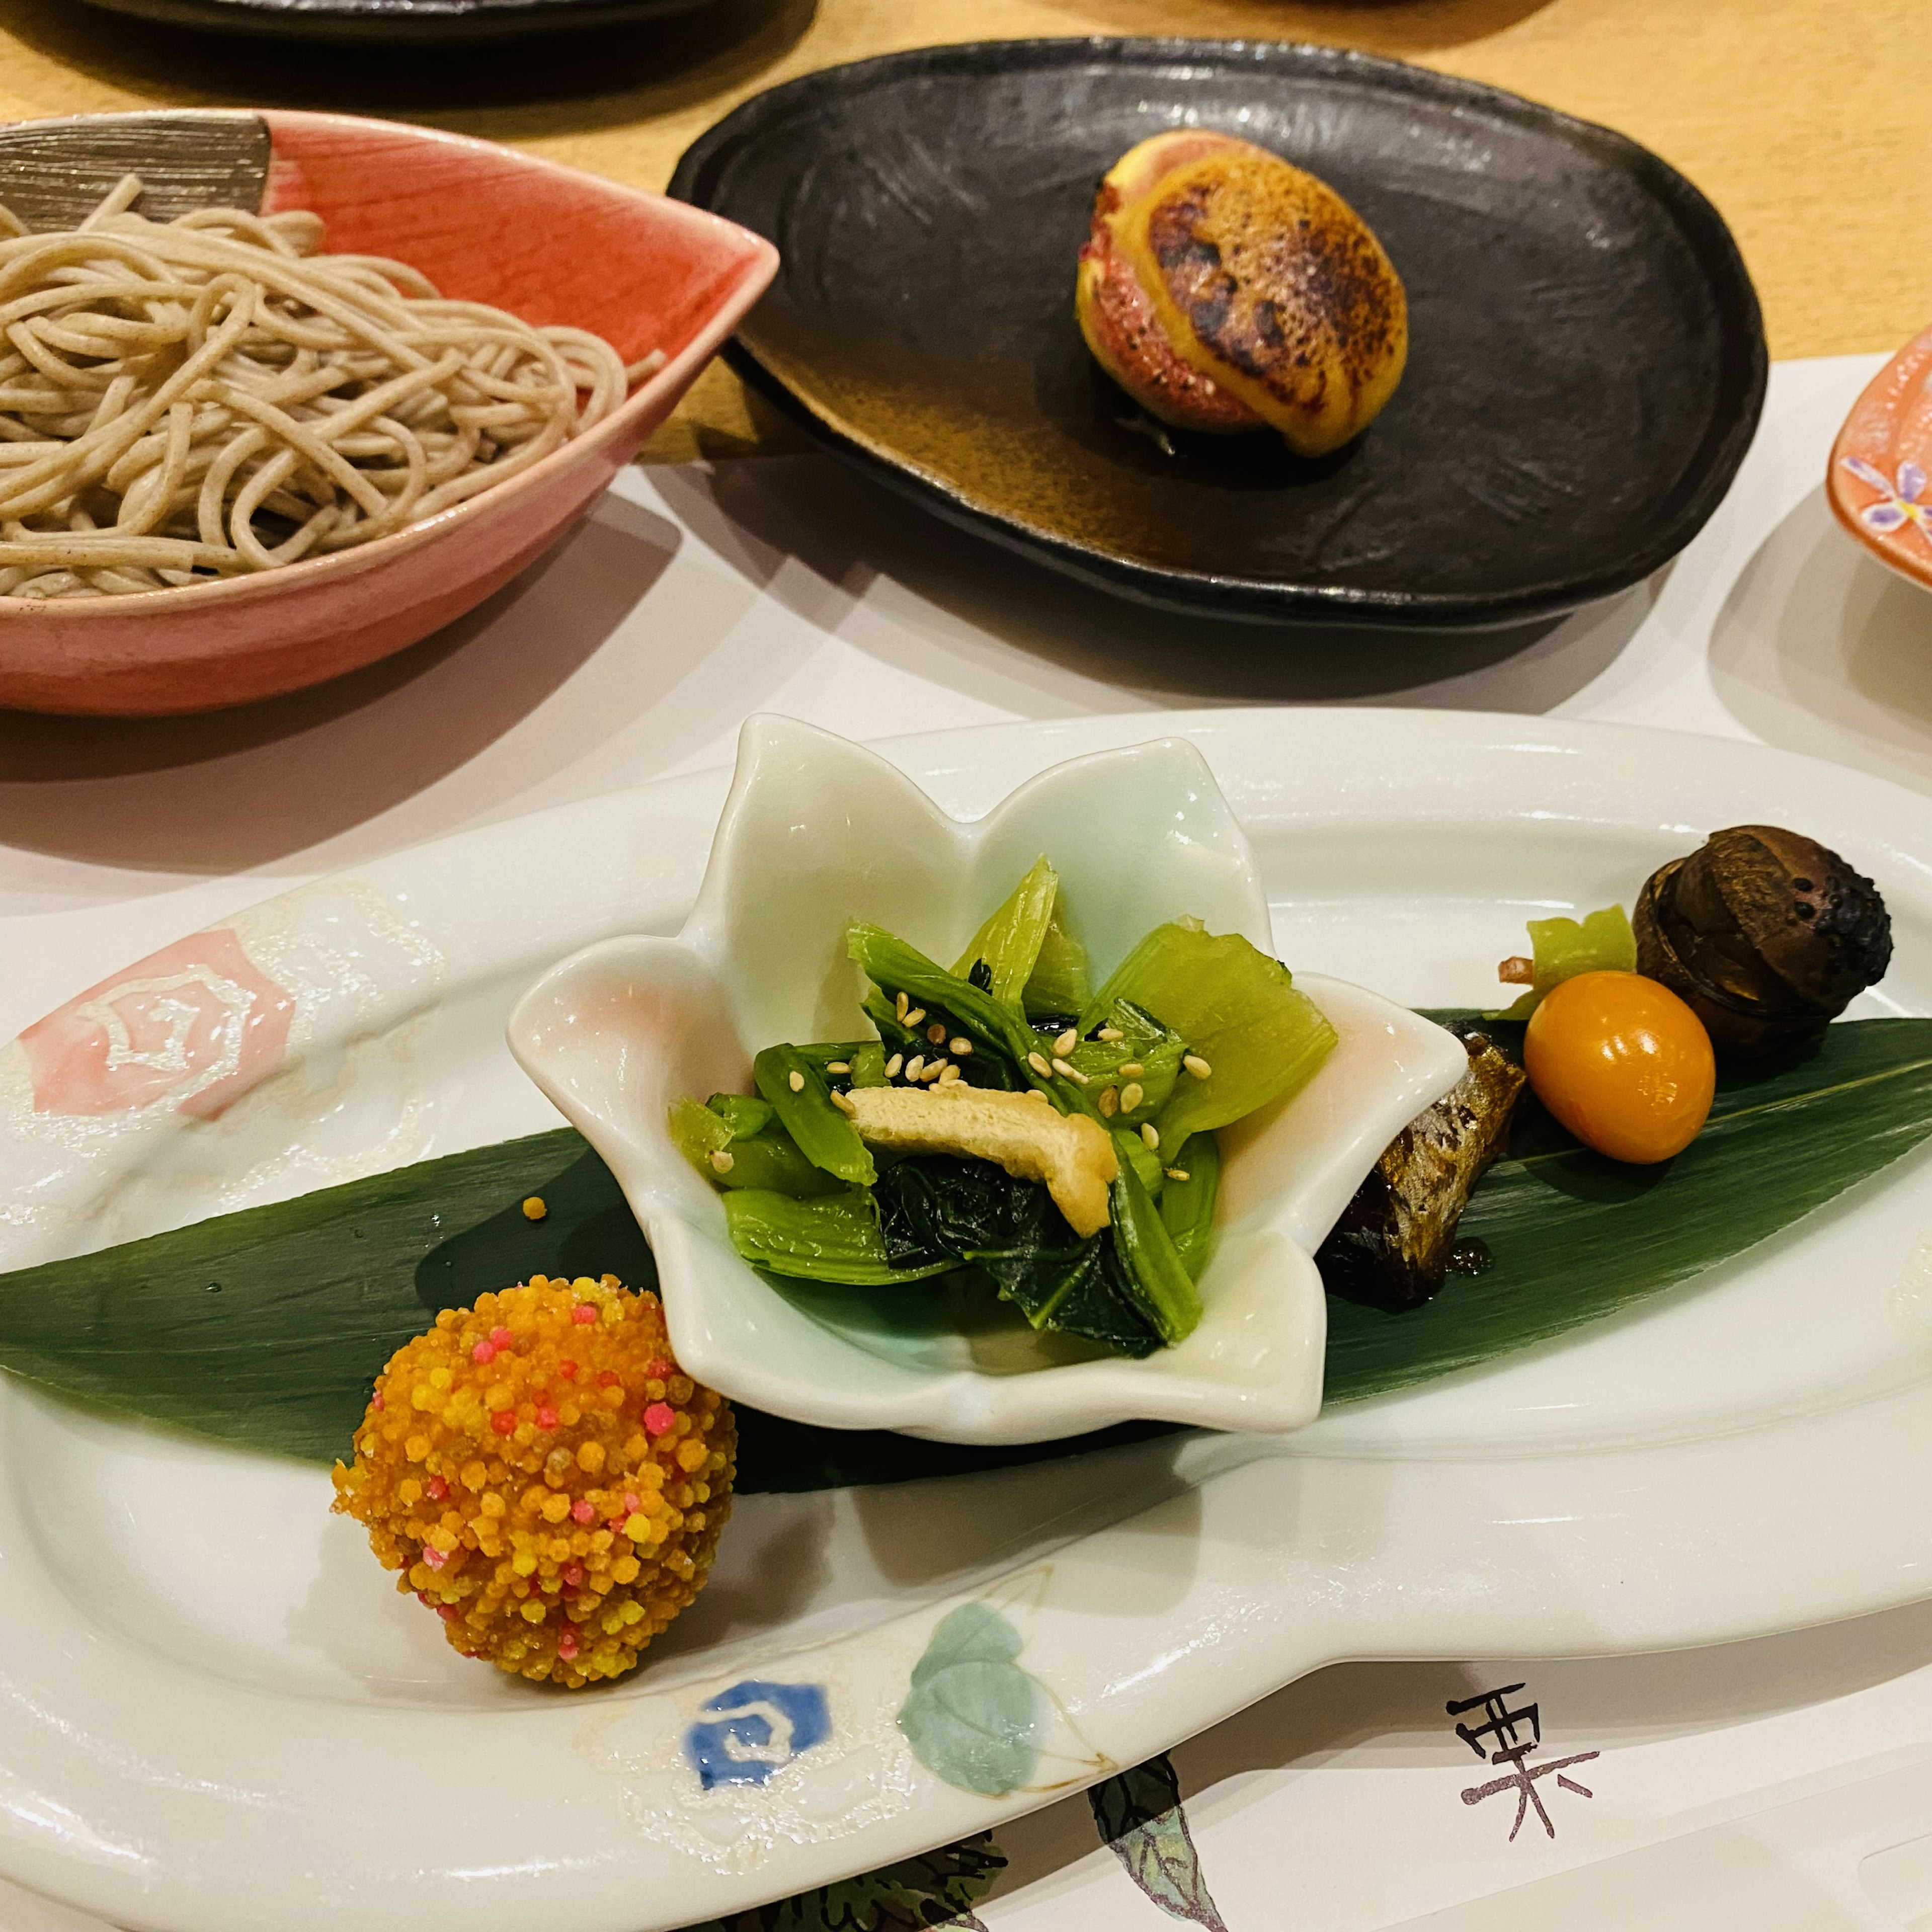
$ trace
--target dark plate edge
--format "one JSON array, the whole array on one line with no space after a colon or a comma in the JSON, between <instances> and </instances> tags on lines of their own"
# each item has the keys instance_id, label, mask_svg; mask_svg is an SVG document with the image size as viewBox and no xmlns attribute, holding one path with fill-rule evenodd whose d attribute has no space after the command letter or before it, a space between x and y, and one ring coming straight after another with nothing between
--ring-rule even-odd
<instances>
[{"instance_id":1,"label":"dark plate edge","mask_svg":"<svg viewBox=\"0 0 1932 1932\"><path fill-rule=\"evenodd\" d=\"M1487 630L1559 615L1626 590L1664 567L1694 539L1724 500L1754 436L1768 386L1768 359L1760 302L1732 235L1708 197L1658 154L1618 132L1488 85L1354 50L1302 43L1096 36L971 42L886 55L820 70L756 94L698 136L680 158L666 192L713 213L711 175L732 150L803 97L862 92L880 70L998 71L1027 56L1044 66L1106 61L1124 66L1249 62L1257 68L1324 73L1502 117L1603 154L1668 209L1710 284L1730 345L1724 382L1735 398L1734 414L1705 455L1702 473L1675 520L1654 542L1590 574L1523 586L1504 596L1372 590L1192 574L1127 562L980 506L940 479L878 454L819 415L734 336L723 354L740 376L812 440L900 495L956 526L1112 592L1157 608L1194 615L1208 611L1251 622L1455 630Z\"/></svg>"},{"instance_id":2,"label":"dark plate edge","mask_svg":"<svg viewBox=\"0 0 1932 1932\"><path fill-rule=\"evenodd\" d=\"M416 8L407 0L325 0L322 4L290 5L284 0L86 0L87 4L116 15L144 19L174 27L253 37L313 42L371 42L424 44L466 40L506 40L547 31L573 32L693 10L707 0L441 0L434 9Z\"/></svg>"}]
</instances>

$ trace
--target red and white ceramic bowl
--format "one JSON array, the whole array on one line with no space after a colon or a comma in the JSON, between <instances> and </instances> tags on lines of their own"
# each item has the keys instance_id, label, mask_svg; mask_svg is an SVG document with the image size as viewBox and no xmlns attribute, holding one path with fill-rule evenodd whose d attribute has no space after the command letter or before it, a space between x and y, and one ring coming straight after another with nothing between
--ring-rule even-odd
<instances>
[{"instance_id":1,"label":"red and white ceramic bowl","mask_svg":"<svg viewBox=\"0 0 1932 1932\"><path fill-rule=\"evenodd\" d=\"M491 144L396 124L302 112L206 111L106 116L23 125L0 134L0 200L63 170L79 206L130 168L160 188L161 213L178 212L184 194L209 204L310 209L323 218L332 251L382 254L415 266L448 295L496 304L537 326L571 323L604 335L628 362L661 348L667 363L596 427L496 488L416 526L362 547L257 574L148 593L81 600L0 598L0 706L64 713L151 715L214 710L310 686L390 655L452 622L510 580L573 526L670 411L775 274L777 251L751 232L693 208ZM27 207L31 226L62 226Z\"/></svg>"}]
</instances>

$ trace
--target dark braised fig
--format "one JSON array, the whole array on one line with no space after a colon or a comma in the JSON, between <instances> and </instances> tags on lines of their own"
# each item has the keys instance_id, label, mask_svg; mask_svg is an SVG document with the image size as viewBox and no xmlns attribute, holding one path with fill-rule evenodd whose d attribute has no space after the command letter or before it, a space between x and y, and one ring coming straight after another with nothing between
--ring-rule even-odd
<instances>
[{"instance_id":1,"label":"dark braised fig","mask_svg":"<svg viewBox=\"0 0 1932 1932\"><path fill-rule=\"evenodd\" d=\"M1441 1289L1448 1270L1475 1273L1487 1264L1487 1253L1458 1252L1455 1232L1472 1188L1507 1143L1511 1118L1528 1076L1484 1034L1460 1027L1469 1058L1468 1071L1450 1093L1402 1130L1352 1198L1316 1256L1326 1290L1345 1298L1395 1312L1419 1306Z\"/></svg>"},{"instance_id":2,"label":"dark braised fig","mask_svg":"<svg viewBox=\"0 0 1932 1932\"><path fill-rule=\"evenodd\" d=\"M1721 1060L1744 1063L1770 1058L1817 1037L1856 994L1883 976L1892 951L1888 915L1876 887L1838 855L1803 836L1772 826L1742 826L1713 832L1696 852L1658 868L1642 889L1634 914L1640 972L1667 986L1698 1013Z\"/></svg>"}]
</instances>

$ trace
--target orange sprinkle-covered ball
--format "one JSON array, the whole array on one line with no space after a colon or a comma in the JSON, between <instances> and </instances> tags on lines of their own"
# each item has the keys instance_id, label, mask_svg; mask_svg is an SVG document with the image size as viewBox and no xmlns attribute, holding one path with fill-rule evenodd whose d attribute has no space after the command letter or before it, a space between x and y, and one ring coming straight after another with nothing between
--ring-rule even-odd
<instances>
[{"instance_id":1,"label":"orange sprinkle-covered ball","mask_svg":"<svg viewBox=\"0 0 1932 1932\"><path fill-rule=\"evenodd\" d=\"M728 1404L677 1370L656 1297L623 1291L614 1276L566 1282L539 1276L464 1310L446 1311L388 1361L355 1438L353 1463L334 1466L335 1509L364 1523L380 1561L443 1619L447 1640L463 1654L485 1658L506 1672L574 1688L622 1674L702 1587L730 1506L736 1435Z\"/></svg>"}]
</instances>

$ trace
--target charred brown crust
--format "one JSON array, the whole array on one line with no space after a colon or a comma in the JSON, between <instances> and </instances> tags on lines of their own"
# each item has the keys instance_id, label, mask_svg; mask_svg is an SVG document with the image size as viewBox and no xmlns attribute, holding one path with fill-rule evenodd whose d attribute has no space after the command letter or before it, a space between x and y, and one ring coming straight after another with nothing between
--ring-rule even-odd
<instances>
[{"instance_id":1,"label":"charred brown crust","mask_svg":"<svg viewBox=\"0 0 1932 1932\"><path fill-rule=\"evenodd\" d=\"M1171 198L1158 200L1149 217L1149 238L1174 300L1207 349L1268 388L1286 407L1321 409L1331 378L1328 346L1338 352L1340 376L1352 396L1368 388L1400 347L1406 329L1402 292L1377 243L1344 203L1313 183L1283 226L1254 222L1251 208L1226 248L1214 236L1231 197L1242 199L1252 166L1188 184ZM1264 197L1278 207L1279 193Z\"/></svg>"},{"instance_id":2,"label":"charred brown crust","mask_svg":"<svg viewBox=\"0 0 1932 1932\"><path fill-rule=\"evenodd\" d=\"M1177 426L1222 434L1269 426L1304 455L1324 454L1357 435L1384 406L1400 380L1407 350L1406 301L1400 279L1376 239L1340 197L1317 178L1252 143L1200 130L1175 130L1138 144L1110 170L1096 194L1090 237L1082 253L1076 307L1084 335L1100 363L1152 413Z\"/></svg>"},{"instance_id":3,"label":"charred brown crust","mask_svg":"<svg viewBox=\"0 0 1932 1932\"><path fill-rule=\"evenodd\" d=\"M1699 1015L1721 1058L1744 1062L1787 1051L1819 1036L1857 993L1883 976L1892 952L1889 917L1876 887L1832 850L1802 836L1772 826L1740 826L1713 833L1698 851L1658 868L1643 887L1634 915L1640 970L1676 992Z\"/></svg>"}]
</instances>

